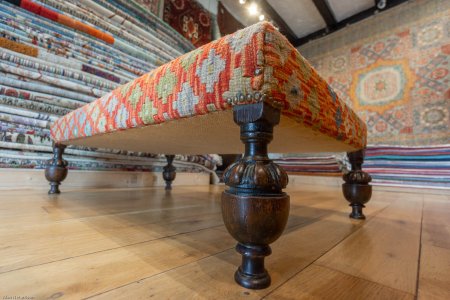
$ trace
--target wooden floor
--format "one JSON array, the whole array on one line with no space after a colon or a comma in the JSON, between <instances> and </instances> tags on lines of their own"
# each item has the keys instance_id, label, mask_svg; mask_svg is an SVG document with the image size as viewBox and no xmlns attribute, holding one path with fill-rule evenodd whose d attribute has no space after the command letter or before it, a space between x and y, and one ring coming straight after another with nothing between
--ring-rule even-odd
<instances>
[{"instance_id":1,"label":"wooden floor","mask_svg":"<svg viewBox=\"0 0 450 300\"><path fill-rule=\"evenodd\" d=\"M320 186L288 189L291 199L291 212L287 229L282 237L272 245L273 254L266 259L266 266L272 276L271 288L257 291L243 289L234 283L233 274L241 259L234 249L235 241L230 237L223 226L220 209L220 193L223 187L176 187L170 195L160 188L137 189L65 191L59 197L49 197L44 190L0 191L0 299L11 297L29 297L24 299L81 299L85 298L106 299L260 299L402 299L450 299L450 196L416 193L376 191L365 212L368 218L365 222L351 221L348 217L349 209L338 188Z\"/></svg>"}]
</instances>

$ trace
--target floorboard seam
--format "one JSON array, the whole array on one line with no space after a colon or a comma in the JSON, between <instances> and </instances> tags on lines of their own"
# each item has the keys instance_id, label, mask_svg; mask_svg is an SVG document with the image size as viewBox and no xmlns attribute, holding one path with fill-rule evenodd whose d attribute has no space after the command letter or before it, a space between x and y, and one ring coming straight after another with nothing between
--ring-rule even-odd
<instances>
[{"instance_id":1,"label":"floorboard seam","mask_svg":"<svg viewBox=\"0 0 450 300\"><path fill-rule=\"evenodd\" d=\"M406 291L391 287L378 282L373 281L366 278L361 277L349 274L337 269L327 266L323 265L319 263L313 263L316 265L320 267L326 268L333 271L338 272L347 276L350 276L361 280L379 285L385 288L386 288L403 293L413 296L415 295L411 293Z\"/></svg>"},{"instance_id":2,"label":"floorboard seam","mask_svg":"<svg viewBox=\"0 0 450 300\"><path fill-rule=\"evenodd\" d=\"M425 242L421 243L421 247L423 245L425 245L429 247L438 248L444 250L448 250L446 251L450 250L450 248L448 247L437 245L436 245L431 242L423 241Z\"/></svg>"},{"instance_id":3,"label":"floorboard seam","mask_svg":"<svg viewBox=\"0 0 450 300\"><path fill-rule=\"evenodd\" d=\"M109 213L100 215L83 217L76 217L68 219L64 219L60 221L56 221L59 222L68 220L72 220L74 219L79 220L82 222L87 219L92 220L90 219L105 217L127 216L130 215L142 214L154 212L163 212L170 211L183 210L187 208L191 209L200 208L206 208L200 204L198 205L189 205L183 206L180 208L165 208L159 209L155 208L144 210L134 210L125 212L113 213ZM219 211L215 213L220 213Z\"/></svg>"},{"instance_id":4,"label":"floorboard seam","mask_svg":"<svg viewBox=\"0 0 450 300\"><path fill-rule=\"evenodd\" d=\"M162 237L143 241L130 244L123 246L115 247L92 252L74 256L68 257L62 259L46 262L40 264L32 265L2 272L0 272L0 275L24 269L36 267L44 265L53 263L67 260L99 253L128 247L159 240L172 238L181 235L188 234L205 230L211 229L215 229L224 225L215 225L217 226L213 226L196 230L188 231Z\"/></svg>"},{"instance_id":5,"label":"floorboard seam","mask_svg":"<svg viewBox=\"0 0 450 300\"><path fill-rule=\"evenodd\" d=\"M193 263L201 261L208 258L225 252L234 249L234 247L231 247L215 253L208 255L197 260L180 265L177 266L166 270L162 272L138 279L120 286L118 286L109 290L92 295L88 296L89 297L82 298L83 300L92 299L92 298L109 292L114 290L119 289L137 282L148 279L153 277L162 275L173 270L175 270Z\"/></svg>"},{"instance_id":6,"label":"floorboard seam","mask_svg":"<svg viewBox=\"0 0 450 300\"><path fill-rule=\"evenodd\" d=\"M418 262L416 280L416 286L414 298L416 300L418 299L419 284L420 272L421 255L422 251L422 240L423 224L423 220L425 201L424 196L422 196L422 201L421 220L420 230L419 241L419 245Z\"/></svg>"},{"instance_id":7,"label":"floorboard seam","mask_svg":"<svg viewBox=\"0 0 450 300\"><path fill-rule=\"evenodd\" d=\"M330 251L332 250L339 245L339 244L350 236L354 234L362 228L363 228L363 225L362 225L354 231L345 236L330 248L311 262L303 268L288 278L281 284L272 290L262 297L260 298L263 299L267 297L275 291L277 290L293 278L313 264L322 257ZM383 211L391 205L391 203L385 207L374 214L367 220L365 221L366 223L370 222L373 218Z\"/></svg>"}]
</instances>

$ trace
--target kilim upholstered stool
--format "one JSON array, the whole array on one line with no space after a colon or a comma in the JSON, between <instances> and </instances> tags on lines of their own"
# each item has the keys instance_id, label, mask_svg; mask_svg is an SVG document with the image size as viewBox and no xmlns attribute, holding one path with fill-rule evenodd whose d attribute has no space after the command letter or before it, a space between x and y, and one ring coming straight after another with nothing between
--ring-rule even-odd
<instances>
[{"instance_id":1,"label":"kilim upholstered stool","mask_svg":"<svg viewBox=\"0 0 450 300\"><path fill-rule=\"evenodd\" d=\"M287 222L289 211L289 196L282 191L288 183L287 173L268 158L268 144L272 141L270 150L274 153L348 151L353 170L344 176L343 194L354 209L350 217L363 218L362 209L371 196L370 177L360 170L366 143L366 127L356 114L339 99L330 87L288 41L269 23L263 22L229 35L182 56L82 107L57 120L51 128L55 151L45 174L51 185L50 193L59 193L58 186L67 174L67 163L61 158L66 145L78 145L167 154L169 164L165 171L165 180L170 183L174 176L174 169L170 167L174 154L240 153L245 144L245 157L228 167L224 174L224 180L228 188L222 195L222 211L225 224L229 232L238 242L236 249L242 256L242 263L235 274L236 281L244 287L255 289L264 288L270 285L270 277L264 267L264 257L272 253L269 245L280 236Z\"/></svg>"}]
</instances>

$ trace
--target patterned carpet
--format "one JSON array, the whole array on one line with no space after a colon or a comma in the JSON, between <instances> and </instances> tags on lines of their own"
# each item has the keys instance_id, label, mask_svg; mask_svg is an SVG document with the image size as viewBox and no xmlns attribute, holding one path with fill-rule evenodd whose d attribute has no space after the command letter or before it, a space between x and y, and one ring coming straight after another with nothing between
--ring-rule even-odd
<instances>
[{"instance_id":1,"label":"patterned carpet","mask_svg":"<svg viewBox=\"0 0 450 300\"><path fill-rule=\"evenodd\" d=\"M450 133L450 74L450 1L440 0L418 0L403 4L388 11L379 14L320 39L302 46L299 50L331 85L342 99L353 108L366 123L368 128L368 146L363 167L373 178L372 184L417 187L450 188ZM298 159L294 160L287 155L281 162L287 170L294 170L299 173L327 175L328 170L323 169L328 164L321 156L310 156L323 163L318 166ZM341 171L345 172L346 166L345 159L341 159Z\"/></svg>"},{"instance_id":2,"label":"patterned carpet","mask_svg":"<svg viewBox=\"0 0 450 300\"><path fill-rule=\"evenodd\" d=\"M211 27L211 14L205 9L195 0L165 0L164 5L163 20L172 26L176 30L195 45L197 48L205 44L206 44L212 40Z\"/></svg>"},{"instance_id":3,"label":"patterned carpet","mask_svg":"<svg viewBox=\"0 0 450 300\"><path fill-rule=\"evenodd\" d=\"M301 53L312 62L320 74L324 76L342 99L352 106L368 125L368 143L372 145L428 145L449 144L450 108L450 74L450 1L417 1L405 4L349 27L337 33L307 45L300 49Z\"/></svg>"}]
</instances>

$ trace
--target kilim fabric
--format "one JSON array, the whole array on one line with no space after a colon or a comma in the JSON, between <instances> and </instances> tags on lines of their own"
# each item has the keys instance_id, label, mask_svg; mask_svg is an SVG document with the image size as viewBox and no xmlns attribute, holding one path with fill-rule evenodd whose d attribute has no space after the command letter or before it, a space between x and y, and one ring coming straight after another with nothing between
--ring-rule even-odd
<instances>
[{"instance_id":1,"label":"kilim fabric","mask_svg":"<svg viewBox=\"0 0 450 300\"><path fill-rule=\"evenodd\" d=\"M50 134L50 126L56 119L106 94L118 86L146 73L151 70L194 48L192 44L160 19L148 13L137 16L134 12L119 7L118 3L130 3L130 1L96 0L81 0L67 1L55 0L15 1L0 1L0 37L4 38L3 45L0 49L0 168L45 168L52 151L52 140ZM69 146L66 150L70 169L96 170L161 171L166 162L165 158L155 154L100 148ZM194 156L184 156L176 155L176 164L178 172L210 172L221 161L210 155ZM75 28L65 26L59 22L57 13L94 27L115 37L113 45ZM12 47L9 41L13 41L21 47ZM20 49L35 49L35 51L16 51Z\"/></svg>"},{"instance_id":2,"label":"kilim fabric","mask_svg":"<svg viewBox=\"0 0 450 300\"><path fill-rule=\"evenodd\" d=\"M211 17L210 13L194 0L164 0L164 8L163 17L164 21L171 25L172 27L190 41L197 47L204 45L212 40L211 25Z\"/></svg>"},{"instance_id":3,"label":"kilim fabric","mask_svg":"<svg viewBox=\"0 0 450 300\"><path fill-rule=\"evenodd\" d=\"M153 39L154 43L164 44L173 46L174 50L180 48L184 50L183 53L194 48L191 42L190 42L165 22L161 22L160 18L152 14L148 14L146 10L133 8L132 10L129 6L130 1L126 0L77 0L89 9L92 9L99 6L105 8L114 14L102 14L103 21L111 20L113 24L117 25L119 24L123 27L128 29L131 33L139 32L140 35L145 36L145 32L156 33L162 33L161 39ZM164 49L167 53L171 49ZM76 11L72 11L71 14L76 14ZM50 0L41 0L46 2ZM111 31L110 27L107 31ZM115 33L119 34L120 32Z\"/></svg>"},{"instance_id":4,"label":"kilim fabric","mask_svg":"<svg viewBox=\"0 0 450 300\"><path fill-rule=\"evenodd\" d=\"M87 34L105 42L114 45L120 49L127 48L128 51L132 51L135 56L153 60L156 65L160 65L163 63L156 58L155 51L158 51L161 56L169 58L173 58L182 53L174 49L165 49L160 40L156 39L149 32L155 31L150 29L145 30L126 20L126 18L111 15L105 16L107 20L114 19L114 23L120 22L120 26L126 26L127 30L119 29L116 25L108 24L97 16L91 14L84 6L78 8L72 3L67 2L63 4L58 3L53 0L42 0L42 2L53 4L58 8L65 12L70 12L83 20L87 19L90 24L94 24L103 30L99 29L68 15L56 12L51 8L47 8L47 4L43 5L37 3L29 0L20 0L20 7L35 14L64 25L68 27ZM137 51L132 48L121 40L116 40L114 35L148 50L148 52ZM90 8L100 9L104 13L104 8L90 1L80 0L82 4ZM151 43L147 43L143 40L135 36L137 32L146 39L150 39ZM176 56L166 54L167 51L177 54ZM191 49L192 47L186 48Z\"/></svg>"},{"instance_id":5,"label":"kilim fabric","mask_svg":"<svg viewBox=\"0 0 450 300\"><path fill-rule=\"evenodd\" d=\"M30 0L20 0L20 7L26 10L41 16L48 19L78 30L84 32L88 34L104 41L113 45L114 41L114 37L110 35L84 23L65 15L57 13L55 10L49 9ZM17 5L14 0L13 3Z\"/></svg>"},{"instance_id":6,"label":"kilim fabric","mask_svg":"<svg viewBox=\"0 0 450 300\"><path fill-rule=\"evenodd\" d=\"M36 102L46 103L51 105L55 105L62 108L76 109L84 105L86 103L79 101L59 96L55 96L34 91L24 90L13 87L4 86L0 84L0 97L4 96L9 97L16 99L23 99L31 102L35 101Z\"/></svg>"},{"instance_id":7,"label":"kilim fabric","mask_svg":"<svg viewBox=\"0 0 450 300\"><path fill-rule=\"evenodd\" d=\"M155 15L158 16L162 0L135 0L129 2L134 2L140 5L145 8L147 12L150 12Z\"/></svg>"},{"instance_id":8,"label":"kilim fabric","mask_svg":"<svg viewBox=\"0 0 450 300\"><path fill-rule=\"evenodd\" d=\"M234 105L245 103L252 99L262 99L273 106L281 106L283 115L297 123L355 148L363 148L366 144L366 127L353 111L340 100L331 88L288 41L269 22L262 22L215 41L178 58L127 84L123 85L93 102L57 120L51 129L53 139L58 142L63 142L128 129L148 126L229 109Z\"/></svg>"},{"instance_id":9,"label":"kilim fabric","mask_svg":"<svg viewBox=\"0 0 450 300\"><path fill-rule=\"evenodd\" d=\"M118 77L114 75L103 71L95 68L88 65L83 64L82 67L82 71L99 76L100 77L105 78L111 81L113 81L119 83L121 82L121 79Z\"/></svg>"},{"instance_id":10,"label":"kilim fabric","mask_svg":"<svg viewBox=\"0 0 450 300\"><path fill-rule=\"evenodd\" d=\"M358 113L368 126L369 145L404 145L415 146L448 144L450 140L450 34L449 28L450 12L450 1L442 0L424 0L406 3L349 27L337 33L307 44L300 48L301 52L330 84L339 96Z\"/></svg>"},{"instance_id":11,"label":"kilim fabric","mask_svg":"<svg viewBox=\"0 0 450 300\"><path fill-rule=\"evenodd\" d=\"M164 23L164 28L159 28L162 22L153 15L146 13L144 23L140 23L138 18L133 15L129 15L125 14L118 8L125 4L130 5L135 2L125 1L116 1L108 0L105 4L111 9L106 9L97 3L103 1L82 0L72 3L66 2L62 3L55 0L41 0L40 2L56 7L62 11L85 21L121 39L119 40L114 40L114 45L120 48L128 48L127 43L135 44L149 51L144 52L138 51L133 55L153 59L161 56L172 59L184 53L188 50L193 49L193 45L174 30L168 25ZM153 23L146 24L148 18L154 17ZM180 47L186 48L186 51L179 51ZM93 15L92 10L101 12ZM162 35L160 39L155 38L155 36ZM160 66L160 62L154 61Z\"/></svg>"},{"instance_id":12,"label":"kilim fabric","mask_svg":"<svg viewBox=\"0 0 450 300\"><path fill-rule=\"evenodd\" d=\"M0 37L0 47L3 48L7 49L30 56L37 57L38 55L38 49L34 47L30 46L10 40L6 38Z\"/></svg>"}]
</instances>

